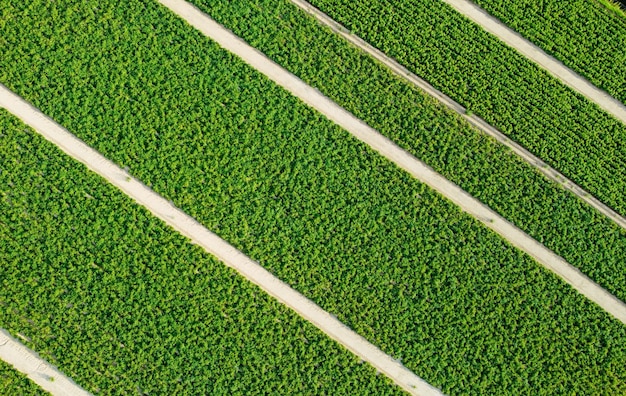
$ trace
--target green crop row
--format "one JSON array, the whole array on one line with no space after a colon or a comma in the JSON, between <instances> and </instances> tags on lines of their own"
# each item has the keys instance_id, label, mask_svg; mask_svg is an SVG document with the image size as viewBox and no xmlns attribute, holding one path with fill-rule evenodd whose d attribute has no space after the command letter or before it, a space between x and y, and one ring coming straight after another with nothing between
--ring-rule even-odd
<instances>
[{"instance_id":1,"label":"green crop row","mask_svg":"<svg viewBox=\"0 0 626 396\"><path fill-rule=\"evenodd\" d=\"M499 393L626 392L626 328L461 211L385 160L156 4L136 1L63 4L43 0L12 5L4 28L16 41L12 50L4 53L1 80L87 142L234 245L446 393ZM443 127L449 121L427 100L421 110L427 119L434 111ZM90 294L92 299L103 293L99 289ZM133 342L131 334L121 342Z\"/></svg>"},{"instance_id":2,"label":"green crop row","mask_svg":"<svg viewBox=\"0 0 626 396\"><path fill-rule=\"evenodd\" d=\"M29 346L91 392L106 394L338 394L396 394L400 391L367 365L275 300L197 247L193 246L107 183L71 160L50 144L1 111L0 116L0 283L0 326L27 335L32 341Z\"/></svg>"},{"instance_id":3,"label":"green crop row","mask_svg":"<svg viewBox=\"0 0 626 396\"><path fill-rule=\"evenodd\" d=\"M9 396L13 395L26 396L34 395L38 396L47 395L49 394L46 392L31 381L23 374L14 369L12 366L1 360L0 361L0 394Z\"/></svg>"},{"instance_id":4,"label":"green crop row","mask_svg":"<svg viewBox=\"0 0 626 396\"><path fill-rule=\"evenodd\" d=\"M617 14L619 16L626 18L626 0L597 0L598 2L602 4L607 8L611 10Z\"/></svg>"},{"instance_id":5,"label":"green crop row","mask_svg":"<svg viewBox=\"0 0 626 396\"><path fill-rule=\"evenodd\" d=\"M626 144L626 126L620 123L519 54L463 17L443 2L427 0L380 1L354 0L311 0L313 4L355 33L404 65L413 72L484 119L621 214L626 215Z\"/></svg>"},{"instance_id":6,"label":"green crop row","mask_svg":"<svg viewBox=\"0 0 626 396\"><path fill-rule=\"evenodd\" d=\"M444 110L431 98L410 87L341 39L324 29L286 0L241 0L234 2L216 1L195 3L257 48L390 138L521 228L625 301L626 295L626 232L572 195L547 180L504 148L468 127L459 117Z\"/></svg>"},{"instance_id":7,"label":"green crop row","mask_svg":"<svg viewBox=\"0 0 626 396\"><path fill-rule=\"evenodd\" d=\"M547 0L542 1L530 0L507 1L499 0L473 0L490 13L577 72L586 77L594 84L626 104L626 23L626 19L623 13L618 13L597 1L591 0L577 0L569 1Z\"/></svg>"}]
</instances>

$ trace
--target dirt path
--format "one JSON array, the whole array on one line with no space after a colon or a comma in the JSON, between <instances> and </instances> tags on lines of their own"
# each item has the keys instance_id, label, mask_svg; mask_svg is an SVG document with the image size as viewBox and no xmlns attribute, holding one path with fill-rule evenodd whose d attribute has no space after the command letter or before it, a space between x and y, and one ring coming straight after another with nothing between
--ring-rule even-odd
<instances>
[{"instance_id":1,"label":"dirt path","mask_svg":"<svg viewBox=\"0 0 626 396\"><path fill-rule=\"evenodd\" d=\"M417 159L375 130L274 62L190 4L183 0L159 0L159 2L211 39L284 88L304 102L321 113L392 162L451 201L516 247L530 255L539 263L552 271L582 294L626 325L626 304L615 297L567 262L500 216L485 205Z\"/></svg>"},{"instance_id":2,"label":"dirt path","mask_svg":"<svg viewBox=\"0 0 626 396\"><path fill-rule=\"evenodd\" d=\"M411 72L399 63L354 34L325 14L304 0L289 0L294 4L342 37L358 48L371 56L390 69L394 74L417 87L463 117L472 125L479 130L495 139L500 143L506 146L526 162L552 181L558 184L626 230L626 218L621 216L575 183L547 164L530 152L479 117L472 114L468 115L464 107Z\"/></svg>"},{"instance_id":3,"label":"dirt path","mask_svg":"<svg viewBox=\"0 0 626 396\"><path fill-rule=\"evenodd\" d=\"M15 339L5 329L0 329L0 359L12 365L15 369L24 374L43 389L55 396L86 396L90 394L75 383L70 379L47 362L39 357L36 353L25 346Z\"/></svg>"},{"instance_id":4,"label":"dirt path","mask_svg":"<svg viewBox=\"0 0 626 396\"><path fill-rule=\"evenodd\" d=\"M573 71L532 43L473 3L467 0L441 0L463 15L535 63L565 84L591 101L626 125L626 106Z\"/></svg>"},{"instance_id":5,"label":"dirt path","mask_svg":"<svg viewBox=\"0 0 626 396\"><path fill-rule=\"evenodd\" d=\"M22 99L0 84L0 105L16 116L66 153L117 187L123 192L173 228L216 257L313 324L333 339L386 375L398 385L412 394L427 395L442 395L439 391L432 387L401 364L346 326L340 321L269 272L192 218L123 170Z\"/></svg>"}]
</instances>

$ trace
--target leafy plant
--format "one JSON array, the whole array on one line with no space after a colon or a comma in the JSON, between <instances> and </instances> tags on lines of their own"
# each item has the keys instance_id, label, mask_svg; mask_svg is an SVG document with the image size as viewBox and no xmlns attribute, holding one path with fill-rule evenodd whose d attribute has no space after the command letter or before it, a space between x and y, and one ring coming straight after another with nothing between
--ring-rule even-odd
<instances>
[{"instance_id":1,"label":"leafy plant","mask_svg":"<svg viewBox=\"0 0 626 396\"><path fill-rule=\"evenodd\" d=\"M399 389L307 322L159 221L104 181L67 157L49 143L0 110L0 264L0 327L28 336L28 345L78 383L96 394L266 394L279 393L302 394L400 394ZM0 364L0 395L36 394L30 382Z\"/></svg>"},{"instance_id":2,"label":"leafy plant","mask_svg":"<svg viewBox=\"0 0 626 396\"><path fill-rule=\"evenodd\" d=\"M623 103L626 103L626 50L626 16L618 3L607 0L594 1L584 0L575 0L566 2L555 0L540 1L526 0L507 2L500 0L476 0L475 2L493 15L577 72L589 79L595 85L605 90Z\"/></svg>"},{"instance_id":3,"label":"leafy plant","mask_svg":"<svg viewBox=\"0 0 626 396\"><path fill-rule=\"evenodd\" d=\"M95 4L42 1L3 3L5 40L14 40L0 59L0 80L117 163L383 349L446 393L500 394L586 392L625 392L626 328L454 206L401 171L156 4L134 1ZM176 373L192 363L199 373L223 374L208 391L225 392L262 381L270 390L275 376L309 384L308 371L323 354L329 366L314 380L337 393L347 393L348 375L327 386L335 364L351 373L358 369L336 361L337 353L320 350L301 376L291 376L300 366L278 374L261 355L284 345L274 331L251 330L245 308L255 309L250 292L230 285L228 276L219 277L219 266L202 261L183 249L185 241L152 222L144 211L121 211L125 201L109 188L98 194L68 165L52 180L78 181L76 187L45 185L40 178L19 183L28 193L9 196L16 209L1 211L8 241L26 235L1 257L12 265L11 279L45 268L6 290L18 315L6 313L0 323L11 321L13 329L41 335L38 342L63 335L63 345L86 345L103 371L102 389L110 389L118 382L179 390ZM441 163L456 167L508 155L454 157L457 134L473 149L476 135L461 122L403 85L390 85L391 94L369 93L387 104L376 116L388 114L388 129L401 118L405 104L417 100L398 135L424 129L441 140L412 142ZM204 330L206 312L218 303L205 303L201 296L210 286L220 289L226 302L242 302L242 307L228 313L240 333L259 335L250 342L235 342L228 351L241 351L239 359L252 359L265 370L250 372L245 381L230 380L237 359L225 359L231 372L207 359L204 347L233 322L218 322L217 329ZM57 164L59 160L35 160L19 168L20 154L48 148L41 140L17 151L14 144L5 144L13 175L35 177L40 166ZM268 37L260 31L277 32L277 23L262 25L255 19L238 19L258 34L257 41L280 48L285 36ZM347 63L345 74L326 77L342 91L352 67L362 67L377 85L386 76L368 63ZM63 366L83 365L67 355L79 347L50 348L51 341L44 346L63 358ZM75 322L48 319L56 306L74 311ZM604 261L593 264L606 279L624 279ZM134 361L145 354L147 360L173 366L134 366ZM528 191L542 191L546 184L517 181ZM242 14L261 11L252 4L236 2ZM311 37L337 49L332 34ZM29 322L20 317L30 318L48 332L28 332ZM76 191L73 199L47 197L54 192ZM104 329L95 341L85 327L84 316L92 329ZM261 316L270 327L277 314L263 310ZM354 375L377 392L368 375ZM532 180L537 174L507 166ZM184 384L196 390L200 374ZM291 329L305 325L285 325L282 318L277 327ZM170 340L175 349L160 348L158 344ZM188 318L199 325L177 323L178 318ZM50 247L42 235L55 235ZM357 89L364 89L358 80L350 80ZM307 351L308 342L294 344ZM354 99L353 108L367 102ZM487 197L497 185L482 191ZM37 250L26 255L24 245ZM71 236L72 246L61 243ZM274 18L288 25L295 21ZM516 205L513 198L502 205ZM42 185L42 192L29 192Z\"/></svg>"}]
</instances>

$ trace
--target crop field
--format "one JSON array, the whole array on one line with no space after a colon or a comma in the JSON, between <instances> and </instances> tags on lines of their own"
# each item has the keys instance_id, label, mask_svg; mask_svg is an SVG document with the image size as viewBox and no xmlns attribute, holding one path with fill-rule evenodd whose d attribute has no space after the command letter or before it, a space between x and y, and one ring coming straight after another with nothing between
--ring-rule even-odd
<instances>
[{"instance_id":1,"label":"crop field","mask_svg":"<svg viewBox=\"0 0 626 396\"><path fill-rule=\"evenodd\" d=\"M314 0L310 2L354 32L403 64L408 68L503 132L620 213L626 215L626 161L626 147L622 143L626 138L626 127L551 77L547 73L470 22L442 3L423 0L385 1Z\"/></svg>"},{"instance_id":2,"label":"crop field","mask_svg":"<svg viewBox=\"0 0 626 396\"><path fill-rule=\"evenodd\" d=\"M515 1L487 0L475 0L478 4L490 13L562 61L571 68L585 76L596 85L626 104L626 50L626 14L617 12L608 8L598 1L579 0L565 2L553 0L539 2L532 0Z\"/></svg>"},{"instance_id":3,"label":"crop field","mask_svg":"<svg viewBox=\"0 0 626 396\"><path fill-rule=\"evenodd\" d=\"M387 71L322 28L288 2L262 1L211 2L211 6L203 5L210 14L259 49L383 133L491 207L620 297L626 298L626 232L555 185L549 182L496 143L473 131L456 117L443 110L429 98L395 78ZM251 23L264 29L253 30L248 28Z\"/></svg>"},{"instance_id":4,"label":"crop field","mask_svg":"<svg viewBox=\"0 0 626 396\"><path fill-rule=\"evenodd\" d=\"M3 263L0 320L4 328L27 335L35 349L93 392L154 393L270 393L288 389L302 393L329 393L351 389L360 393L393 394L398 392L370 368L323 336L314 328L209 256L192 246L104 182L67 158L49 143L2 112L0 120L3 132L0 156L3 166L0 234L5 242L0 250L0 257Z\"/></svg>"},{"instance_id":5,"label":"crop field","mask_svg":"<svg viewBox=\"0 0 626 396\"><path fill-rule=\"evenodd\" d=\"M58 1L0 2L0 82L94 148L445 394L626 394L626 326L501 237L202 34L155 1ZM26 344L93 394L400 394L400 388L324 333L178 233L0 108L0 327L30 337ZM547 179L516 156L316 22L287 0L197 1L193 3L240 37L486 204L621 299L626 302L626 231ZM314 4L475 111L624 215L625 127L441 5L426 7L426 2L368 3L316 0ZM38 390L5 365L0 367L0 389ZM417 51L429 38L415 26L436 16L446 22L441 29L430 22L433 47ZM447 40L435 36L446 30L453 32ZM407 42L397 41L403 24ZM374 28L381 34L369 37L366 30ZM494 72L506 66L515 72Z\"/></svg>"},{"instance_id":6,"label":"crop field","mask_svg":"<svg viewBox=\"0 0 626 396\"><path fill-rule=\"evenodd\" d=\"M10 395L37 396L44 395L47 394L22 374L13 369L10 365L1 360L0 361L0 394L5 395Z\"/></svg>"}]
</instances>

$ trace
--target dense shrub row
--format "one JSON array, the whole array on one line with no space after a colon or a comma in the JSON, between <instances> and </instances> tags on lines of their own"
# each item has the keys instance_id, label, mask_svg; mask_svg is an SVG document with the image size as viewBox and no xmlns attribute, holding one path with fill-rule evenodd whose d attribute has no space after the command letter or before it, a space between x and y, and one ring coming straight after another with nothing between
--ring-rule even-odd
<instances>
[{"instance_id":1,"label":"dense shrub row","mask_svg":"<svg viewBox=\"0 0 626 396\"><path fill-rule=\"evenodd\" d=\"M267 0L239 0L234 2L216 0L211 2L199 1L195 3L256 47L408 150L573 264L626 302L626 232L567 192L550 182L504 148L471 129L460 118L441 109L434 100L409 87L380 66L320 26L287 1ZM625 195L615 190L617 197Z\"/></svg>"},{"instance_id":2,"label":"dense shrub row","mask_svg":"<svg viewBox=\"0 0 626 396\"><path fill-rule=\"evenodd\" d=\"M86 389L97 394L297 394L400 394L399 390L371 368L292 312L197 247L193 246L107 183L71 160L42 138L0 111L0 297L0 327L27 335L32 341L28 345ZM0 371L0 389L24 385ZM20 393L0 392L3 396Z\"/></svg>"},{"instance_id":3,"label":"dense shrub row","mask_svg":"<svg viewBox=\"0 0 626 396\"><path fill-rule=\"evenodd\" d=\"M580 295L446 201L411 178L155 4L136 1L63 4L42 1L14 5L5 29L18 39L1 68L0 79L52 117L206 225L432 383L448 393L507 394L611 391L617 393L625 391L626 329ZM423 99L424 125L461 124ZM127 221L144 230L147 221L117 212L95 217L94 221ZM158 290L171 280L145 276L139 278ZM130 320L125 307L111 304L109 315ZM139 239L135 254L160 257L158 252L148 252L145 239ZM134 345L132 332L117 335L123 345ZM119 275L129 279L143 274L131 266ZM118 294L126 297L134 289L120 282ZM261 343L262 348L273 348L271 339ZM459 128L456 133L471 136L473 132ZM105 350L119 351L116 341ZM242 293L237 288L228 294L233 298ZM93 299L103 293L96 289L89 296ZM124 222L113 235L128 229ZM438 116L433 124L428 124L431 113ZM136 322L137 331L150 322ZM181 324L176 331L190 331Z\"/></svg>"},{"instance_id":4,"label":"dense shrub row","mask_svg":"<svg viewBox=\"0 0 626 396\"><path fill-rule=\"evenodd\" d=\"M575 0L571 1L547 0L539 1L531 0L506 1L502 0L473 0L490 13L561 61L566 65L587 78L593 83L626 104L626 20L625 15L608 8L598 1L590 0Z\"/></svg>"}]
</instances>

